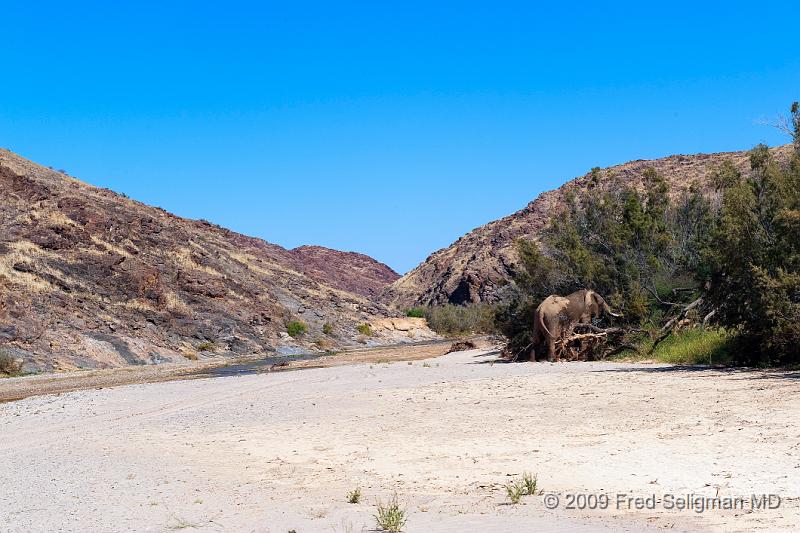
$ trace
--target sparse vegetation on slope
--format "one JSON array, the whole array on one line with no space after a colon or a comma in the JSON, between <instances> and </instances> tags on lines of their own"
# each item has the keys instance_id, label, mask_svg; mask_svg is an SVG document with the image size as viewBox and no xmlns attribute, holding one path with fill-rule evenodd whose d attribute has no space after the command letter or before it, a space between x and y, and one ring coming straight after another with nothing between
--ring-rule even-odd
<instances>
[{"instance_id":1,"label":"sparse vegetation on slope","mask_svg":"<svg viewBox=\"0 0 800 533\"><path fill-rule=\"evenodd\" d=\"M338 332L352 332L357 323L389 316L389 310L362 294L372 294L398 276L391 269L365 256L313 247L290 250L201 221L188 220L64 176L0 148L0 320L4 329L0 344L12 344L28 368L47 370L185 361L187 349L212 339L220 355L262 354L277 349L286 321L300 315L310 329L318 332L326 321ZM340 333L335 342L347 345L355 341ZM309 336L298 342L314 342Z\"/></svg>"},{"instance_id":2,"label":"sparse vegetation on slope","mask_svg":"<svg viewBox=\"0 0 800 533\"><path fill-rule=\"evenodd\" d=\"M287 322L286 326L286 330L289 335L296 338L301 336L307 332L307 325L300 321L295 320Z\"/></svg>"}]
</instances>

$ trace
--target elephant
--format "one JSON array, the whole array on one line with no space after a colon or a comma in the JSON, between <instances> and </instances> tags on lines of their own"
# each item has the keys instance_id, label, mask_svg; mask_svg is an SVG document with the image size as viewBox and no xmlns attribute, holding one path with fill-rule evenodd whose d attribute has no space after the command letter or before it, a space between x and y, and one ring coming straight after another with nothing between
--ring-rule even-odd
<instances>
[{"instance_id":1,"label":"elephant","mask_svg":"<svg viewBox=\"0 0 800 533\"><path fill-rule=\"evenodd\" d=\"M606 314L616 317L622 316L613 312L602 296L592 290L582 289L564 297L556 295L549 296L537 307L534 317L533 350L531 354L531 360L536 361L536 347L546 346L548 359L553 360L556 355L555 345L557 340L566 337L572 330L576 324L588 324Z\"/></svg>"}]
</instances>

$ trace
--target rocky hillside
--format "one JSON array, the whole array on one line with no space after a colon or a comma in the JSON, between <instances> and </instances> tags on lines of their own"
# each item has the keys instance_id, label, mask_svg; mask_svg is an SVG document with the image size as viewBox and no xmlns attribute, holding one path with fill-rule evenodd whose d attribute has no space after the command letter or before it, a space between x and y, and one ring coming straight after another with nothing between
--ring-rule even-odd
<instances>
[{"instance_id":1,"label":"rocky hillside","mask_svg":"<svg viewBox=\"0 0 800 533\"><path fill-rule=\"evenodd\" d=\"M344 252L318 246L302 246L288 251L295 260L296 269L313 279L340 289L374 299L389 285L401 277L390 267L368 256L353 252Z\"/></svg>"},{"instance_id":2,"label":"rocky hillside","mask_svg":"<svg viewBox=\"0 0 800 533\"><path fill-rule=\"evenodd\" d=\"M478 228L464 236L448 247L438 251L416 268L392 284L380 297L388 305L403 309L416 305L458 304L496 301L503 286L507 286L515 269L516 256L514 243L517 238L535 239L552 218L564 207L566 194L585 188L589 178L588 174L568 182L558 189L543 193L523 209L511 215ZM724 160L729 160L742 170L749 168L747 151L711 154L677 155L655 160L639 160L608 168L603 175L613 174L636 187L642 187L641 175L646 168L652 167L667 180L672 194L677 195L695 185L706 191L710 190L708 177ZM788 159L790 149L788 145L771 150L779 160Z\"/></svg>"},{"instance_id":3,"label":"rocky hillside","mask_svg":"<svg viewBox=\"0 0 800 533\"><path fill-rule=\"evenodd\" d=\"M358 324L391 316L385 307L367 298L398 277L391 269L365 256L309 246L290 250L201 221L186 220L36 165L8 151L0 150L0 349L24 360L26 369L50 370L140 364L190 359L214 353L254 354L270 351L298 351L312 348L314 342L325 347L354 343ZM308 333L296 341L286 334L286 322L298 319L308 325ZM325 323L332 325L328 334L321 332Z\"/></svg>"}]
</instances>

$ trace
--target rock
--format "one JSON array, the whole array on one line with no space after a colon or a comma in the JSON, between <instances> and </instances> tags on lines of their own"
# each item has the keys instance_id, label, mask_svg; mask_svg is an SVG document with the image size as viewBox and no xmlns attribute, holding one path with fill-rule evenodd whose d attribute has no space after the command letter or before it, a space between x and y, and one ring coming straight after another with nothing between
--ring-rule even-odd
<instances>
[{"instance_id":1,"label":"rock","mask_svg":"<svg viewBox=\"0 0 800 533\"><path fill-rule=\"evenodd\" d=\"M297 341L286 334L284 324L301 313L310 335L320 335L324 323L329 323L338 334L332 337L338 344L355 342L344 334L365 321L390 316L389 310L364 296L377 293L398 277L391 269L363 255L317 247L287 249L201 221L186 220L103 189L95 188L0 149L0 345L13 341L30 368L44 370L186 361L181 351L211 341L222 355L272 353L277 339L297 347Z\"/></svg>"}]
</instances>

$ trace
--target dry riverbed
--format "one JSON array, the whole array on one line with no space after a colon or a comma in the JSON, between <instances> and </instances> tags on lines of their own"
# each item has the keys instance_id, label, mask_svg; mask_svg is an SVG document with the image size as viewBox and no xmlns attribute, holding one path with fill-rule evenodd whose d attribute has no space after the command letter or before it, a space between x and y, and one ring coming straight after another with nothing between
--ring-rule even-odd
<instances>
[{"instance_id":1,"label":"dry riverbed","mask_svg":"<svg viewBox=\"0 0 800 533\"><path fill-rule=\"evenodd\" d=\"M477 350L441 355L446 346L420 360L393 362L390 358L303 370L131 385L39 396L0 405L0 531L163 531L176 530L301 532L370 530L375 527L374 504L396 493L409 514L405 531L638 531L649 529L729 531L790 530L800 521L800 380L796 373L704 370L628 363L497 363L495 352ZM777 509L691 510L639 509L620 493L636 498L695 495L751 498L752 494L777 494L783 499ZM527 471L537 474L543 494L524 497L519 505L509 505L504 486ZM608 495L612 503L605 509L565 509L570 494ZM358 486L364 492L362 504L347 504L345 494ZM556 495L558 508L546 508Z\"/></svg>"},{"instance_id":2,"label":"dry riverbed","mask_svg":"<svg viewBox=\"0 0 800 533\"><path fill-rule=\"evenodd\" d=\"M222 356L212 357L199 361L186 360L182 363L167 363L156 365L134 366L40 374L0 379L0 402L17 400L33 396L68 392L87 389L113 387L124 385L193 379L239 374L248 374L309 368L316 368L368 362L407 361L435 357L445 354L451 346L451 341L442 340L417 343L363 348L350 348L330 354L321 353L292 356L288 355L280 356L250 357L234 359ZM475 338L479 344L488 345L486 338Z\"/></svg>"}]
</instances>

